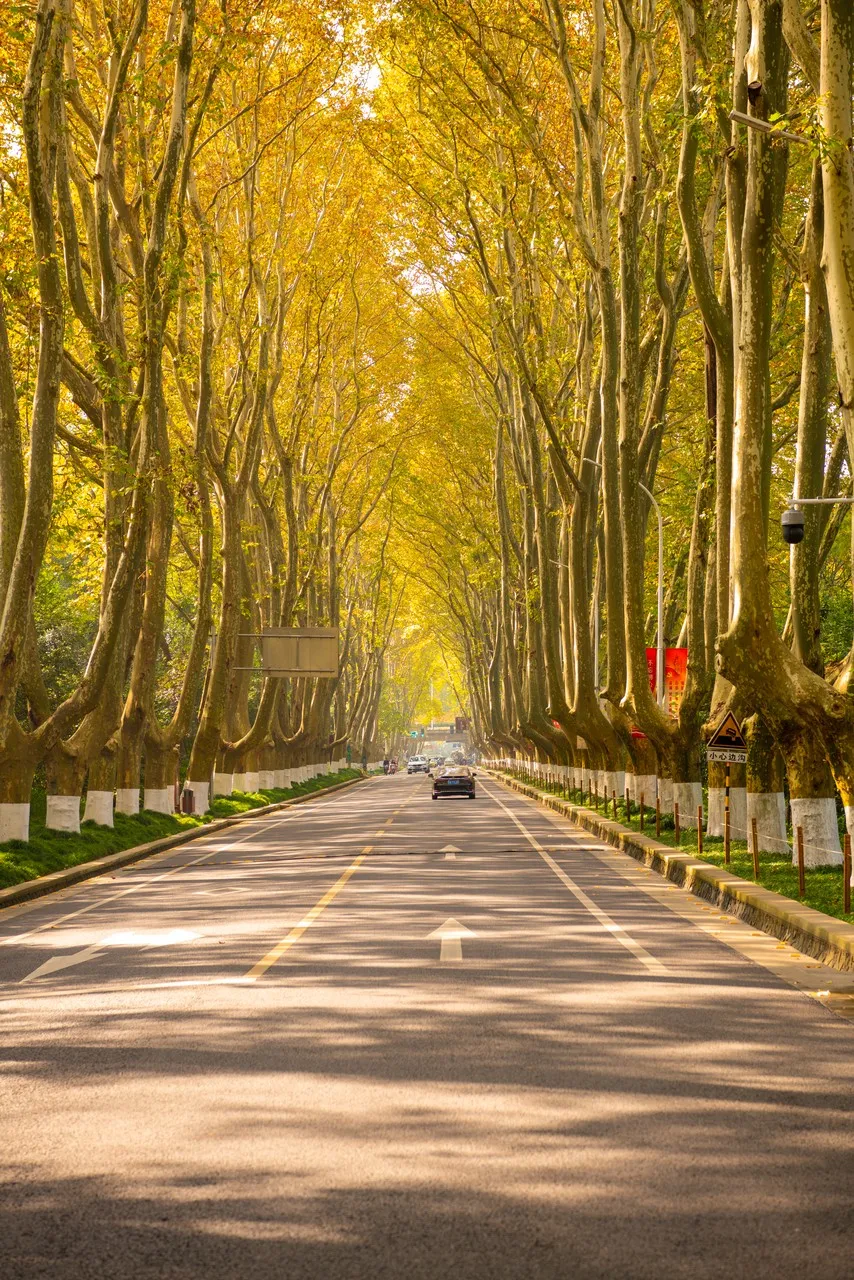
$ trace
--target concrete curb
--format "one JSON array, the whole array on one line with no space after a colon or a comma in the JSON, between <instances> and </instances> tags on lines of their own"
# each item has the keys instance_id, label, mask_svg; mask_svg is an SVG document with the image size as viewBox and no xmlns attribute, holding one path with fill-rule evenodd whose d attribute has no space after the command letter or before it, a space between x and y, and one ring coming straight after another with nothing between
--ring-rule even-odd
<instances>
[{"instance_id":1,"label":"concrete curb","mask_svg":"<svg viewBox=\"0 0 854 1280\"><path fill-rule=\"evenodd\" d=\"M124 850L0 890L0 910L44 896L101 874L217 831L318 798L353 786L364 781L364 777L349 780L299 796L212 821L195 828Z\"/></svg>"},{"instance_id":2,"label":"concrete curb","mask_svg":"<svg viewBox=\"0 0 854 1280\"><path fill-rule=\"evenodd\" d=\"M750 882L653 839L639 834L588 809L498 773L484 770L492 778L570 819L605 842L619 849L671 881L751 925L794 946L801 952L841 971L854 971L854 926Z\"/></svg>"}]
</instances>

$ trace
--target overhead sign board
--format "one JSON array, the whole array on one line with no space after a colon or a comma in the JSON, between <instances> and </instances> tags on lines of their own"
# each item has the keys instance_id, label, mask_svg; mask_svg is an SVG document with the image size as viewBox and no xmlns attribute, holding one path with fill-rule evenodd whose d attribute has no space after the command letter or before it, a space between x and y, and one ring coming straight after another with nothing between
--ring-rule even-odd
<instances>
[{"instance_id":1,"label":"overhead sign board","mask_svg":"<svg viewBox=\"0 0 854 1280\"><path fill-rule=\"evenodd\" d=\"M707 745L707 760L724 763L746 763L747 757L747 745L735 716L728 711L716 729Z\"/></svg>"},{"instance_id":2,"label":"overhead sign board","mask_svg":"<svg viewBox=\"0 0 854 1280\"><path fill-rule=\"evenodd\" d=\"M260 635L262 669L265 675L284 677L335 678L339 673L339 628L267 628Z\"/></svg>"}]
</instances>

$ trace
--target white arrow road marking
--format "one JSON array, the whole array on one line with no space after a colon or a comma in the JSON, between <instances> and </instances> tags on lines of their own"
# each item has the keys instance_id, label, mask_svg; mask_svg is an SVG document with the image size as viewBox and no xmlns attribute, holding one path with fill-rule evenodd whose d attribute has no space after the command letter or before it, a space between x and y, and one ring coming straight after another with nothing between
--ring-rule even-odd
<instances>
[{"instance_id":1,"label":"white arrow road marking","mask_svg":"<svg viewBox=\"0 0 854 1280\"><path fill-rule=\"evenodd\" d=\"M200 935L180 928L158 933L138 933L130 931L118 932L108 935L98 943L70 955L52 957L19 981L23 983L84 963L102 954L105 948L124 946L135 946L145 949L192 941Z\"/></svg>"},{"instance_id":2,"label":"white arrow road marking","mask_svg":"<svg viewBox=\"0 0 854 1280\"><path fill-rule=\"evenodd\" d=\"M23 983L41 977L45 977L59 971L85 962L103 953L100 945L94 945L70 955L53 957L46 961L40 966L20 980Z\"/></svg>"},{"instance_id":3,"label":"white arrow road marking","mask_svg":"<svg viewBox=\"0 0 854 1280\"><path fill-rule=\"evenodd\" d=\"M445 854L445 860L455 860L456 854L462 852L459 848L449 844L439 851L440 852Z\"/></svg>"},{"instance_id":4,"label":"white arrow road marking","mask_svg":"<svg viewBox=\"0 0 854 1280\"><path fill-rule=\"evenodd\" d=\"M462 948L461 943L463 938L472 938L478 936L454 919L450 918L428 935L428 940L437 938L441 941L440 954L440 962L462 961Z\"/></svg>"}]
</instances>

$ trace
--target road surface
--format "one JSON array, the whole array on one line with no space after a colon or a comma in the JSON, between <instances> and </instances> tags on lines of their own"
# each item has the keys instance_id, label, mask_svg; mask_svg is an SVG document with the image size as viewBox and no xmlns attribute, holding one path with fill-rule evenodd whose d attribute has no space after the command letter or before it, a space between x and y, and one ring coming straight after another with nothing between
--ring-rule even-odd
<instances>
[{"instance_id":1,"label":"road surface","mask_svg":"<svg viewBox=\"0 0 854 1280\"><path fill-rule=\"evenodd\" d=\"M0 916L1 1159L0 1272L7 1280L130 1278L229 1280L436 1278L850 1277L853 1271L854 1023L846 1018L853 981L724 916L494 781L480 779L479 799L432 803L428 779L383 777L204 839Z\"/></svg>"}]
</instances>

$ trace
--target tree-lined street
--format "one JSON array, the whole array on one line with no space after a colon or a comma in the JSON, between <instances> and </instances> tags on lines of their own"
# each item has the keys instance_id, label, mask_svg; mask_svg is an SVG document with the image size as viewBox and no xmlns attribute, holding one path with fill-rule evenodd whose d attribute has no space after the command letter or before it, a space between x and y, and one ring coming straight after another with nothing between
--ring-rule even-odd
<instances>
[{"instance_id":1,"label":"tree-lined street","mask_svg":"<svg viewBox=\"0 0 854 1280\"><path fill-rule=\"evenodd\" d=\"M11 1277L166 1276L666 1276L848 1275L854 1135L850 1123L851 1023L826 1009L813 992L854 990L850 979L721 914L482 775L477 799L432 803L427 778L382 778L186 846L4 915L0 940L4 1076L3 1273ZM442 960L442 929L459 940L460 958ZM76 958L78 963L45 972L50 960Z\"/></svg>"},{"instance_id":2,"label":"tree-lined street","mask_svg":"<svg viewBox=\"0 0 854 1280\"><path fill-rule=\"evenodd\" d=\"M852 1267L854 958L854 4L845 0L14 0L0 22L0 1152L0 1276L2 1280L448 1278L847 1280Z\"/></svg>"}]
</instances>

